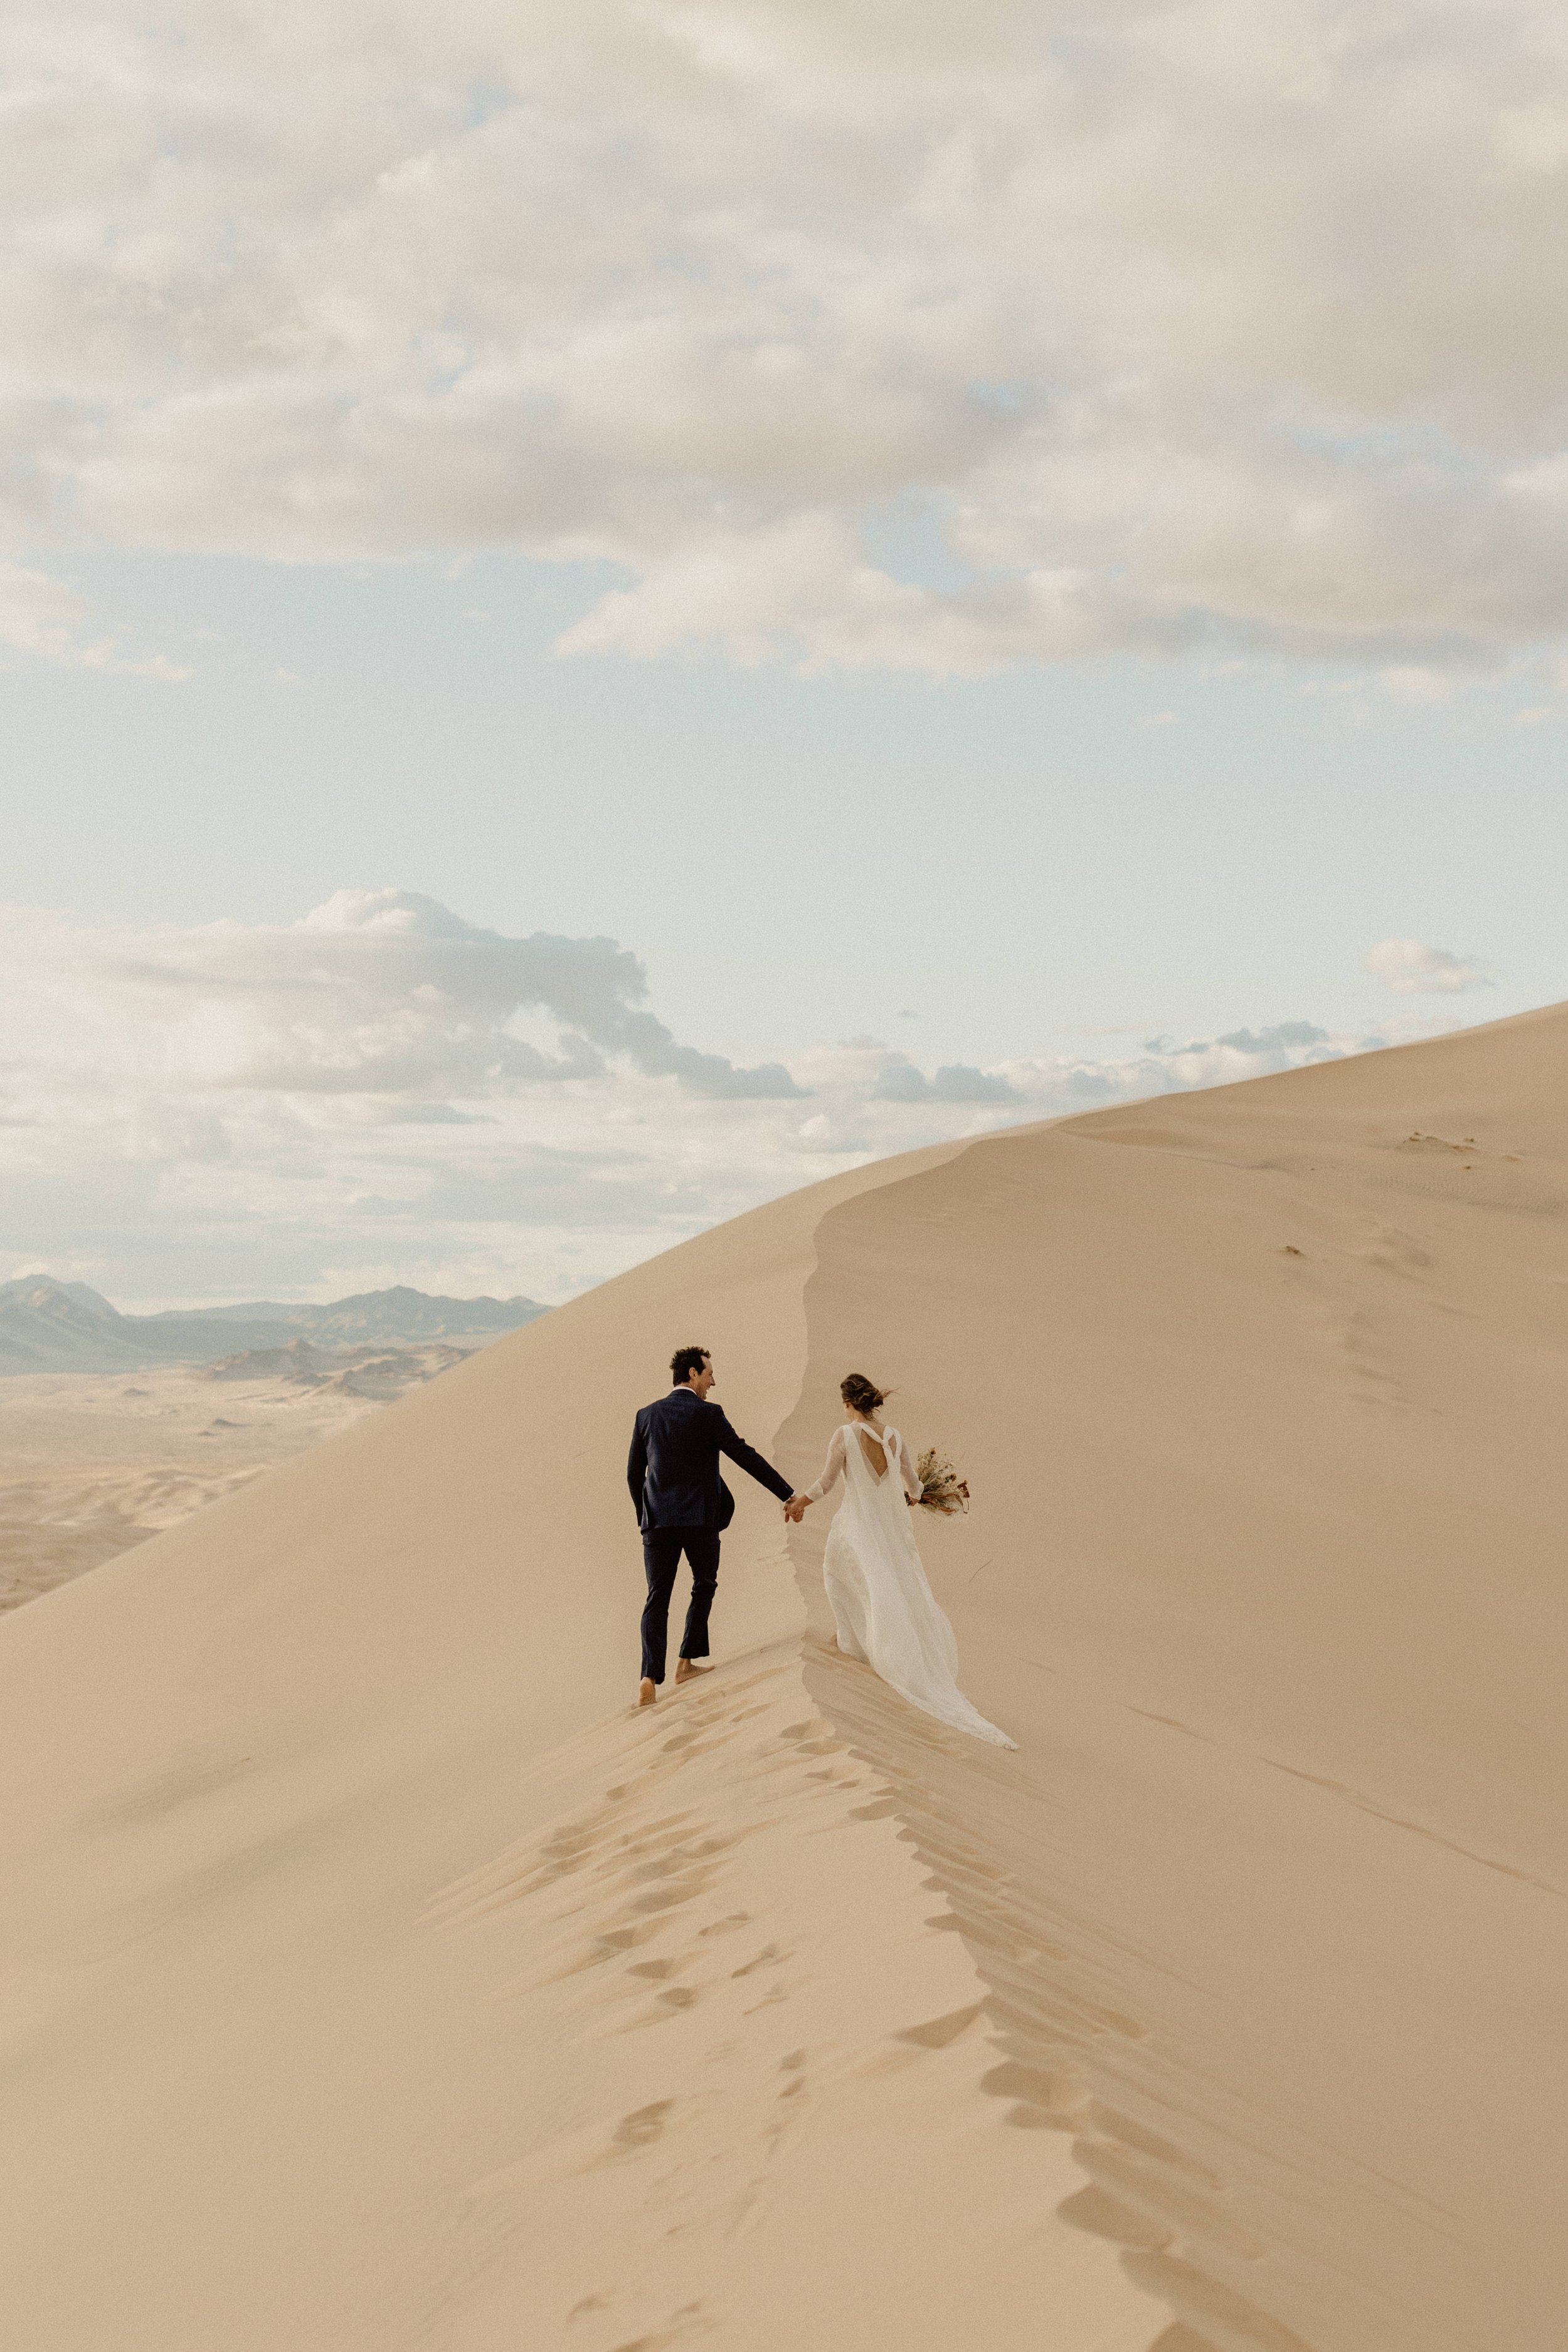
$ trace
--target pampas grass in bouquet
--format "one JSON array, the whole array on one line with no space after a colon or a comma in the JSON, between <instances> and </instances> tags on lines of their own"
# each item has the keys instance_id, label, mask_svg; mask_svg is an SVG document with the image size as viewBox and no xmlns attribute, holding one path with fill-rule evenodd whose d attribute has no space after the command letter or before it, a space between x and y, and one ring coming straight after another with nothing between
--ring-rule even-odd
<instances>
[{"instance_id":1,"label":"pampas grass in bouquet","mask_svg":"<svg viewBox=\"0 0 1568 2352\"><path fill-rule=\"evenodd\" d=\"M967 1482L960 1478L953 1463L932 1448L927 1448L917 1458L916 1474L923 1482L924 1490L918 1500L918 1507L946 1516L968 1512L969 1491Z\"/></svg>"}]
</instances>

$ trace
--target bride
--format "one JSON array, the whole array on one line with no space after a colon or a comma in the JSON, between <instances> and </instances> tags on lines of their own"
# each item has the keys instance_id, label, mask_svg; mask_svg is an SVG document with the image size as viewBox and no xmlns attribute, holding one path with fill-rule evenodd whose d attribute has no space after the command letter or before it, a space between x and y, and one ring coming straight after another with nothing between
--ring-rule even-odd
<instances>
[{"instance_id":1,"label":"bride","mask_svg":"<svg viewBox=\"0 0 1568 2352\"><path fill-rule=\"evenodd\" d=\"M834 1613L840 1652L866 1664L915 1706L979 1738L1011 1748L1017 1744L978 1713L956 1687L956 1640L925 1579L906 1506L917 1502L923 1490L896 1429L883 1426L878 1416L885 1397L871 1381L855 1372L841 1381L841 1393L851 1418L833 1433L822 1475L786 1515L797 1519L844 1475L846 1493L827 1538L823 1566L825 1587Z\"/></svg>"}]
</instances>

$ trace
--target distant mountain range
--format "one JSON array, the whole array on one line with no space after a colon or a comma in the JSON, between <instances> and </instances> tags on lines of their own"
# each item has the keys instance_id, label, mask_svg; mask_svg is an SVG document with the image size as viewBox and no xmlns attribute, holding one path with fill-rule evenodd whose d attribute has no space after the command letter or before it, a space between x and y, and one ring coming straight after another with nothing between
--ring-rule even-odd
<instances>
[{"instance_id":1,"label":"distant mountain range","mask_svg":"<svg viewBox=\"0 0 1568 2352\"><path fill-rule=\"evenodd\" d=\"M249 1349L283 1348L295 1337L341 1350L372 1343L450 1341L476 1346L527 1323L548 1310L528 1297L458 1299L432 1296L401 1286L315 1307L254 1301L230 1307L170 1310L148 1316L124 1315L89 1286L37 1276L0 1284L0 1376L47 1372L116 1372L176 1363L208 1364Z\"/></svg>"}]
</instances>

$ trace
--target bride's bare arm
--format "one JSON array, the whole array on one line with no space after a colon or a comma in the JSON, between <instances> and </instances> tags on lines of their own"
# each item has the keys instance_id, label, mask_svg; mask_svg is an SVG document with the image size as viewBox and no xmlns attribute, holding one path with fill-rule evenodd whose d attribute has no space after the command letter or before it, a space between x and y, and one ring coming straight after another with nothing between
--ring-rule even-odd
<instances>
[{"instance_id":1,"label":"bride's bare arm","mask_svg":"<svg viewBox=\"0 0 1568 2352\"><path fill-rule=\"evenodd\" d=\"M806 1490L808 1500L820 1500L831 1489L843 1471L845 1460L845 1444L843 1429L841 1425L834 1433L830 1444L822 1474L813 1486Z\"/></svg>"}]
</instances>

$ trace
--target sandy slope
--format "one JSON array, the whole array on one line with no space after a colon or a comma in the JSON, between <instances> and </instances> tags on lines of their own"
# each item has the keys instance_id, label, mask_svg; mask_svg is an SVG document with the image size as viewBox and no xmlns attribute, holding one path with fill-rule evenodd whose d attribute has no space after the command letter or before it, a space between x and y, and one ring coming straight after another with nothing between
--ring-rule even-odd
<instances>
[{"instance_id":1,"label":"sandy slope","mask_svg":"<svg viewBox=\"0 0 1568 2352\"><path fill-rule=\"evenodd\" d=\"M1000 2346L1059 2352L1557 2352L1563 2300L1564 2050L1563 1412L1568 1401L1568 1011L1414 1048L916 1156L780 1202L604 1287L191 1522L0 1623L1 2273L9 2332L31 2352L390 2352L388 2348ZM814 1470L844 1368L896 1381L902 1425L959 1454L977 1493L969 1521L921 1530L977 1703L1019 1738L1014 1757L927 1726L825 1644L814 1513L790 1548L767 1499L745 1494L720 1587L721 1673L641 1718L629 1709L637 1551L619 1475L626 1423L674 1340L711 1343L732 1417L802 1479Z\"/></svg>"}]
</instances>

